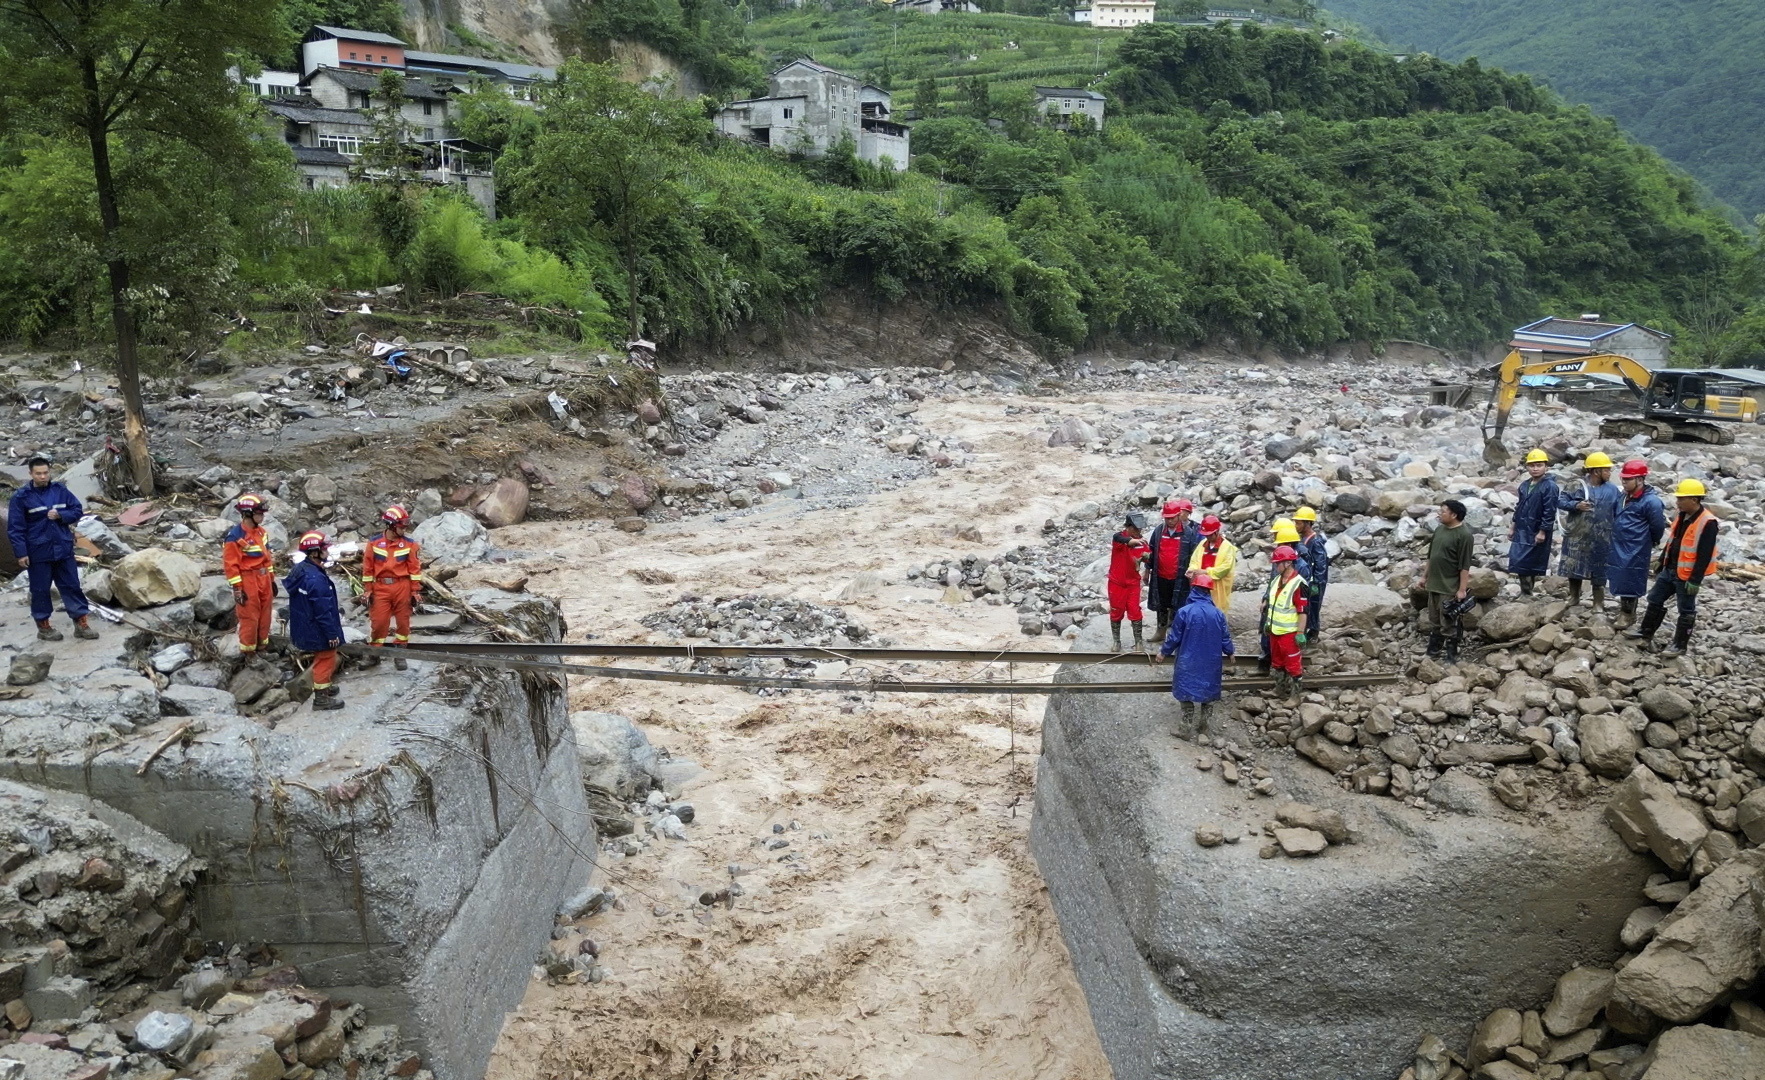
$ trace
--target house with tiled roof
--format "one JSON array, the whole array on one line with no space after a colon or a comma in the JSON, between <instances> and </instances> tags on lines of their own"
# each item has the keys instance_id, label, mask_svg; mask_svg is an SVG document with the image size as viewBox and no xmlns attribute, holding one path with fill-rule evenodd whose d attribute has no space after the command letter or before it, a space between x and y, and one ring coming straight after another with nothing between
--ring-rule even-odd
<instances>
[{"instance_id":1,"label":"house with tiled roof","mask_svg":"<svg viewBox=\"0 0 1765 1080\"><path fill-rule=\"evenodd\" d=\"M1549 316L1516 329L1509 344L1510 349L1540 353L1546 359L1558 356L1573 357L1609 353L1626 356L1650 366L1666 365L1673 336L1634 322L1604 321L1599 314L1591 313L1572 319Z\"/></svg>"}]
</instances>

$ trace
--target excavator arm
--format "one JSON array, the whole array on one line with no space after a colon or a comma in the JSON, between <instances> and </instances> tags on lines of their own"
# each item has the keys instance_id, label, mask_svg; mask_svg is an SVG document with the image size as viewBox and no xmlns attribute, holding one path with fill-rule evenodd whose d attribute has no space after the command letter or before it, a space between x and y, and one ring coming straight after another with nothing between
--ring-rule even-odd
<instances>
[{"instance_id":1,"label":"excavator arm","mask_svg":"<svg viewBox=\"0 0 1765 1080\"><path fill-rule=\"evenodd\" d=\"M1648 368L1632 358L1615 354L1598 354L1574 359L1526 361L1521 353L1516 350L1508 353L1500 366L1486 411L1483 432L1485 437L1484 458L1492 466L1500 467L1509 464L1509 456L1502 439L1523 377L1533 375L1583 375L1590 374L1613 375L1622 378L1631 391L1645 407L1652 375Z\"/></svg>"}]
</instances>

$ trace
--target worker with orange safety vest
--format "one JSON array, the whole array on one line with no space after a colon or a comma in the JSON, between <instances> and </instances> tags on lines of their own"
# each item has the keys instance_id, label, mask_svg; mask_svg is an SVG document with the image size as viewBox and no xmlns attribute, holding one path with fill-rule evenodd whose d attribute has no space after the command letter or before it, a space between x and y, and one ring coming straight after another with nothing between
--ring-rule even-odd
<instances>
[{"instance_id":1,"label":"worker with orange safety vest","mask_svg":"<svg viewBox=\"0 0 1765 1080\"><path fill-rule=\"evenodd\" d=\"M1647 645L1664 620L1667 600L1670 596L1677 599L1677 616L1673 640L1665 654L1671 656L1684 655L1696 620L1697 596L1706 577L1717 572L1718 520L1703 506L1707 491L1703 483L1695 479L1683 479L1676 487L1677 515L1662 549L1654 583L1647 596L1647 608L1639 626L1624 635Z\"/></svg>"},{"instance_id":2,"label":"worker with orange safety vest","mask_svg":"<svg viewBox=\"0 0 1765 1080\"><path fill-rule=\"evenodd\" d=\"M315 530L302 534L297 543L301 557L283 582L288 592L290 640L294 648L313 655L311 673L313 692L312 706L315 711L329 711L344 708L334 681L338 665L338 649L344 638L336 588L325 569L328 559L328 540L323 532Z\"/></svg>"},{"instance_id":3,"label":"worker with orange safety vest","mask_svg":"<svg viewBox=\"0 0 1765 1080\"><path fill-rule=\"evenodd\" d=\"M263 524L266 504L260 496L248 493L239 497L235 504L241 520L224 537L222 545L223 569L235 601L240 646L243 653L251 654L268 645L272 626L272 602L278 591L273 574L273 557Z\"/></svg>"},{"instance_id":4,"label":"worker with orange safety vest","mask_svg":"<svg viewBox=\"0 0 1765 1080\"><path fill-rule=\"evenodd\" d=\"M411 519L409 513L399 504L387 508L381 515L386 530L368 542L364 549L362 569L363 601L369 605L370 623L370 647L382 647L390 639L395 646L408 645L413 607L422 589L420 545L402 532ZM394 660L395 669L407 670L407 661L401 657ZM378 665L379 657L367 661L369 666Z\"/></svg>"}]
</instances>

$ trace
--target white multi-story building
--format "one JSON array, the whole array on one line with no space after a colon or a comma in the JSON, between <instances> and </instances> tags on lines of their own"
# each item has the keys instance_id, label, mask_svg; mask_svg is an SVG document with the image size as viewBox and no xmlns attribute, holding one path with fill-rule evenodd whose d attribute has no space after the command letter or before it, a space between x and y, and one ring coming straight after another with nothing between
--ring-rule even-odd
<instances>
[{"instance_id":1,"label":"white multi-story building","mask_svg":"<svg viewBox=\"0 0 1765 1080\"><path fill-rule=\"evenodd\" d=\"M1156 11L1156 0L1093 0L1087 19L1078 19L1079 11L1073 12L1075 21L1085 21L1099 28L1129 28L1153 22Z\"/></svg>"},{"instance_id":2,"label":"white multi-story building","mask_svg":"<svg viewBox=\"0 0 1765 1080\"><path fill-rule=\"evenodd\" d=\"M891 93L814 62L800 58L771 73L768 96L731 102L718 112L715 123L722 134L781 150L820 157L849 136L858 159L878 165L887 157L896 171L907 169L909 149L909 128L891 120Z\"/></svg>"}]
</instances>

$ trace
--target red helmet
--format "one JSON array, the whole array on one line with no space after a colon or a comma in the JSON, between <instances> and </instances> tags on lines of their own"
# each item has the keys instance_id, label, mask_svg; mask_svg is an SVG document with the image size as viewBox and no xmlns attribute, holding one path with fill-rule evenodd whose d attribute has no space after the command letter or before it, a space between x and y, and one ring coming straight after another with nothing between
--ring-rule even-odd
<instances>
[{"instance_id":1,"label":"red helmet","mask_svg":"<svg viewBox=\"0 0 1765 1080\"><path fill-rule=\"evenodd\" d=\"M1221 526L1221 521L1217 515L1209 514L1204 517L1199 527L1200 533L1205 536L1210 536L1219 533Z\"/></svg>"},{"instance_id":2,"label":"red helmet","mask_svg":"<svg viewBox=\"0 0 1765 1080\"><path fill-rule=\"evenodd\" d=\"M1621 478L1629 478L1647 476L1649 472L1648 464L1641 460L1632 460L1626 462L1621 469Z\"/></svg>"},{"instance_id":3,"label":"red helmet","mask_svg":"<svg viewBox=\"0 0 1765 1080\"><path fill-rule=\"evenodd\" d=\"M264 500L256 494L247 493L240 496L237 500L235 506L239 513L244 514L259 511L264 507Z\"/></svg>"},{"instance_id":4,"label":"red helmet","mask_svg":"<svg viewBox=\"0 0 1765 1080\"><path fill-rule=\"evenodd\" d=\"M410 514L400 505L395 504L385 509L381 515L381 520L389 524L402 526L409 522Z\"/></svg>"},{"instance_id":5,"label":"red helmet","mask_svg":"<svg viewBox=\"0 0 1765 1080\"><path fill-rule=\"evenodd\" d=\"M1212 576L1205 571L1201 570L1195 570L1189 575L1191 583L1193 586L1211 590L1214 586L1215 582Z\"/></svg>"},{"instance_id":6,"label":"red helmet","mask_svg":"<svg viewBox=\"0 0 1765 1080\"><path fill-rule=\"evenodd\" d=\"M322 531L312 530L300 535L297 546L299 550L304 552L324 549L328 544L328 539Z\"/></svg>"},{"instance_id":7,"label":"red helmet","mask_svg":"<svg viewBox=\"0 0 1765 1080\"><path fill-rule=\"evenodd\" d=\"M1185 512L1193 511L1193 505L1189 500L1178 498L1165 501L1162 510L1163 516L1173 517Z\"/></svg>"},{"instance_id":8,"label":"red helmet","mask_svg":"<svg viewBox=\"0 0 1765 1080\"><path fill-rule=\"evenodd\" d=\"M1275 548L1271 556L1271 561L1276 563L1297 561L1297 553L1293 547L1283 544Z\"/></svg>"}]
</instances>

